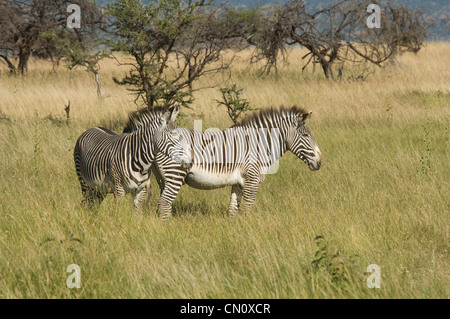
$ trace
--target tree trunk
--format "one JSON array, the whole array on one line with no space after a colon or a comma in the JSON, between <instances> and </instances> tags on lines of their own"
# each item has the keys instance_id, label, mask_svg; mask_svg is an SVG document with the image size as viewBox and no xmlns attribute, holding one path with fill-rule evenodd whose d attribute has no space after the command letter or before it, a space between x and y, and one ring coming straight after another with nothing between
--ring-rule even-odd
<instances>
[{"instance_id":1,"label":"tree trunk","mask_svg":"<svg viewBox=\"0 0 450 319\"><path fill-rule=\"evenodd\" d=\"M51 56L50 59L52 63L52 71L50 72L55 73L56 73L56 68L59 67L60 61L61 60L57 57L55 57Z\"/></svg>"},{"instance_id":2,"label":"tree trunk","mask_svg":"<svg viewBox=\"0 0 450 319\"><path fill-rule=\"evenodd\" d=\"M0 55L0 59L1 57L5 62L5 63L9 69L10 71L10 73L17 74L17 70L16 68L10 61L6 55Z\"/></svg>"},{"instance_id":3,"label":"tree trunk","mask_svg":"<svg viewBox=\"0 0 450 319\"><path fill-rule=\"evenodd\" d=\"M399 54L398 46L395 44L391 47L392 53L390 57L389 61L391 65L398 65L398 60L397 58Z\"/></svg>"},{"instance_id":4,"label":"tree trunk","mask_svg":"<svg viewBox=\"0 0 450 319\"><path fill-rule=\"evenodd\" d=\"M331 64L321 60L320 63L322 67L326 78L331 81L334 81L334 77L332 69L332 65Z\"/></svg>"},{"instance_id":5,"label":"tree trunk","mask_svg":"<svg viewBox=\"0 0 450 319\"><path fill-rule=\"evenodd\" d=\"M102 96L101 91L101 83L99 79L99 75L98 72L96 72L94 74L95 76L95 80L97 84L97 94L99 99L101 99Z\"/></svg>"},{"instance_id":6,"label":"tree trunk","mask_svg":"<svg viewBox=\"0 0 450 319\"><path fill-rule=\"evenodd\" d=\"M25 49L20 49L19 53L19 57L18 72L20 75L24 75L27 73L28 69L28 61L31 54L31 53L29 50Z\"/></svg>"},{"instance_id":7,"label":"tree trunk","mask_svg":"<svg viewBox=\"0 0 450 319\"><path fill-rule=\"evenodd\" d=\"M344 68L345 67L341 66L338 71L338 78L341 82L344 81Z\"/></svg>"}]
</instances>

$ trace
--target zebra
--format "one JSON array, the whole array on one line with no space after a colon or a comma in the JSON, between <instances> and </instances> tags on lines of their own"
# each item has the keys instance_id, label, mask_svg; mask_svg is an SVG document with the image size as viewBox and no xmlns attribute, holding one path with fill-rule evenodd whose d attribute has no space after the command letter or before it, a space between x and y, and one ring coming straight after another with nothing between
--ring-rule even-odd
<instances>
[{"instance_id":1,"label":"zebra","mask_svg":"<svg viewBox=\"0 0 450 319\"><path fill-rule=\"evenodd\" d=\"M232 217L240 210L249 211L254 203L259 184L263 182L271 167L286 151L290 151L307 164L311 171L317 170L321 167L323 160L321 152L315 141L312 131L304 121L311 116L312 111L308 112L301 108L294 106L288 109L282 107L278 110L272 109L263 110L248 116L239 123L227 129L217 132L204 132L182 128L177 128L178 132L190 142L194 149L194 162L191 168L187 171L165 154L160 153L156 154L155 163L151 169L157 180L161 191L158 203L158 210L162 219L166 221L172 214L172 203L183 184L199 189L212 189L231 186L231 197L228 211ZM241 208L241 200L243 196L245 204ZM150 180L146 188L150 189Z\"/></svg>"},{"instance_id":2,"label":"zebra","mask_svg":"<svg viewBox=\"0 0 450 319\"><path fill-rule=\"evenodd\" d=\"M119 135L107 129L100 127L92 128L81 134L76 143L74 150L74 159L76 172L80 183L83 197L83 203L91 207L96 203L101 204L106 194L113 193L116 198L122 200L126 193L132 193L134 197L134 205L138 214L147 190L146 185L150 177L149 172L155 157L158 152L166 155L179 165L179 169L187 169L192 161L193 157L193 152L186 139L179 134L173 122L179 113L179 105L169 109L158 107L151 110L147 108L142 110L130 113L127 126L136 126L132 123L138 122L140 127L132 132Z\"/></svg>"}]
</instances>

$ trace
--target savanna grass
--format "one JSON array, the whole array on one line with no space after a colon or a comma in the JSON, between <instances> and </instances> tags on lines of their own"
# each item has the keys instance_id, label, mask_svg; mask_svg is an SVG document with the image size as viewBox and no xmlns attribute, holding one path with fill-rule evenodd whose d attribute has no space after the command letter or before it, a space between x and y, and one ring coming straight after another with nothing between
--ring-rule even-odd
<instances>
[{"instance_id":1,"label":"savanna grass","mask_svg":"<svg viewBox=\"0 0 450 319\"><path fill-rule=\"evenodd\" d=\"M296 49L290 54L289 65L280 68L278 75L261 76L257 69L247 67L248 53L244 52L231 69L232 81L244 89L243 96L255 108L295 104L314 111L309 123L324 157L324 166L314 173L290 153L282 158L278 173L267 177L259 190L254 211L232 220L226 214L230 190L201 191L183 187L174 204L174 218L163 224L155 214L159 189L153 179L152 198L144 216L136 219L130 197L118 205L110 195L99 208L90 211L80 206L81 194L74 168L72 154L76 139L87 127L102 126L120 132L130 111L137 108L125 88L114 85L112 78L126 72L111 60L102 61L100 72L104 98L97 99L94 79L82 70L68 71L62 67L51 73L51 64L33 60L27 77L11 77L1 68L0 81L0 114L8 119L0 119L0 298L11 298L449 298L449 150L450 72L442 67L450 64L449 43L430 43L417 54L405 54L399 58L399 65L377 69L363 82L348 80L331 84L317 71L307 70L301 75L302 50ZM192 111L185 109L180 125L193 128L193 119L203 119L203 129L211 127L224 128L232 124L225 111L215 105L221 93L217 88L197 91ZM81 289L66 287L67 267L72 263L81 267ZM381 289L368 289L366 268L375 263L381 268ZM221 85L228 76L203 78L198 86ZM65 121L64 106L71 103L70 122ZM324 239L328 248L316 244L317 235ZM317 262L325 251L328 257Z\"/></svg>"}]
</instances>

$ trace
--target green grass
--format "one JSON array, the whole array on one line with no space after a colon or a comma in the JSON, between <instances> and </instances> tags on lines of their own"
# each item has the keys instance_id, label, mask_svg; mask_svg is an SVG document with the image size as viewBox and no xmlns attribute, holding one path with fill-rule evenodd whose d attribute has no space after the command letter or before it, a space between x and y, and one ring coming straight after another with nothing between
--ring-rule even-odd
<instances>
[{"instance_id":1,"label":"green grass","mask_svg":"<svg viewBox=\"0 0 450 319\"><path fill-rule=\"evenodd\" d=\"M319 72L308 69L301 75L303 50L295 50L290 56L290 64L280 67L278 75L261 76L255 68L248 69L249 52L244 52L231 69L232 81L244 89L243 96L255 108L296 104L314 112L309 122L324 157L324 164L319 171L313 172L291 153L281 159L278 173L267 177L258 192L254 211L232 220L227 214L230 188L204 192L184 186L174 203L174 218L165 224L155 215L159 190L154 179L151 200L142 217L136 219L130 196L119 206L110 194L98 209L90 211L80 206L81 192L75 172L72 154L77 137L88 128L100 125L120 133L129 111L137 109L129 92L113 83L112 78L126 72L112 60L103 59L101 71L103 99L97 100L94 79L84 70L69 71L62 67L52 74L50 62L31 61L28 77L11 77L1 70L0 83L0 298L407 298L450 298L449 240L450 156L449 148L450 106L450 73L441 66L450 64L449 43L430 43L417 54L406 54L399 57L400 65L379 67L364 81L327 82ZM212 127L224 128L232 125L224 110L215 106L220 94L217 88L196 91L193 110L184 110L180 125L193 128L193 120L203 119L203 130ZM367 266L375 263L381 268L381 289L369 289L366 284ZM67 266L77 264L81 269L81 289L67 289ZM226 85L226 76L201 79L199 86ZM69 124L65 119L64 107L70 100L72 110Z\"/></svg>"},{"instance_id":2,"label":"green grass","mask_svg":"<svg viewBox=\"0 0 450 319\"><path fill-rule=\"evenodd\" d=\"M153 182L152 199L144 217L135 218L130 197L119 207L110 195L98 210L89 211L80 207L81 194L73 166L72 151L77 137L84 129L82 124L59 125L37 117L24 121L0 122L1 141L0 244L0 298L111 298L430 298L449 298L448 234L449 190L448 119L436 120L419 119L416 123L389 124L383 121L351 123L337 122L333 125L311 125L326 162L319 172L312 172L291 153L281 159L279 173L268 176L260 188L255 209L247 215L231 220L226 213L230 190L201 191L183 187L174 205L175 217L164 224L155 215L157 187ZM336 281L327 266L318 269L313 266L317 249L314 238L323 235L339 253L344 270ZM370 263L381 266L381 289L367 289L365 270ZM68 289L66 267L77 263L81 268L82 289ZM346 257L355 255L359 258L351 261ZM427 155L428 161L420 160Z\"/></svg>"}]
</instances>

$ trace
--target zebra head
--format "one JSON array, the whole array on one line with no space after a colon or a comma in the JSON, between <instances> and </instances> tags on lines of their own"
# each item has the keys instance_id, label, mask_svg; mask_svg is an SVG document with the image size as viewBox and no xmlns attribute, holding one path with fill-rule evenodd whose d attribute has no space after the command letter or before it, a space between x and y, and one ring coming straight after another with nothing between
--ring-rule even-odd
<instances>
[{"instance_id":1,"label":"zebra head","mask_svg":"<svg viewBox=\"0 0 450 319\"><path fill-rule=\"evenodd\" d=\"M153 109L146 108L129 114L129 120L126 127L124 128L123 133L131 133L139 130L143 130L148 142L149 152L151 148L152 159L159 151L170 157L184 168L188 168L192 165L193 159L193 151L188 142L182 135L180 135L174 122L178 116L180 108L179 105L172 108L157 107Z\"/></svg>"},{"instance_id":2,"label":"zebra head","mask_svg":"<svg viewBox=\"0 0 450 319\"><path fill-rule=\"evenodd\" d=\"M311 116L312 112L311 110L309 113L305 113L298 115L296 115L294 120L292 121L288 136L287 143L287 148L304 162L306 163L311 170L317 170L321 167L323 160L321 152L315 141L312 131L309 127L304 121Z\"/></svg>"},{"instance_id":3,"label":"zebra head","mask_svg":"<svg viewBox=\"0 0 450 319\"><path fill-rule=\"evenodd\" d=\"M186 169L192 166L194 155L193 150L188 142L177 130L177 128L174 122L179 114L180 107L177 104L175 107L168 110L161 115L158 120L159 126L160 129L156 131L156 151L161 152L169 156L177 163Z\"/></svg>"}]
</instances>

